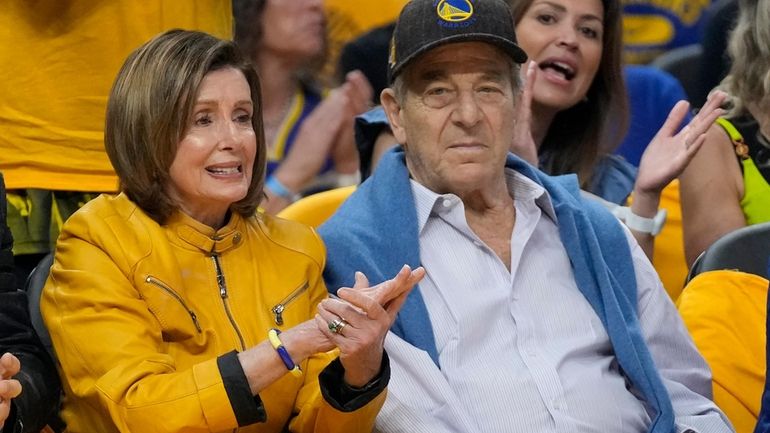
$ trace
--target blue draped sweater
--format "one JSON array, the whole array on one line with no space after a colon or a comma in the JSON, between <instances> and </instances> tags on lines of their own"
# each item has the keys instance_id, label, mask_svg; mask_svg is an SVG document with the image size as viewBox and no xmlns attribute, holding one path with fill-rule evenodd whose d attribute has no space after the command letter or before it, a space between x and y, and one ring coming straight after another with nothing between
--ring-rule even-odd
<instances>
[{"instance_id":1,"label":"blue draped sweater","mask_svg":"<svg viewBox=\"0 0 770 433\"><path fill-rule=\"evenodd\" d=\"M605 327L622 372L639 392L652 410L649 433L670 433L675 431L675 416L669 396L642 335L637 312L637 290L632 258L627 238L618 220L599 204L581 198L576 175L550 177L510 153L506 165L544 187L550 197L556 213L560 236L571 262L577 286L593 308ZM329 290L335 292L340 287L353 287L355 270L363 272L372 283L378 283L396 275L405 263L414 268L420 266L417 214L403 151L400 147L385 153L372 176L358 188L328 221L318 229L327 247L327 266L323 274ZM440 369L440 365L429 315L418 286L410 294L399 312L391 331L414 346L427 352Z\"/></svg>"}]
</instances>

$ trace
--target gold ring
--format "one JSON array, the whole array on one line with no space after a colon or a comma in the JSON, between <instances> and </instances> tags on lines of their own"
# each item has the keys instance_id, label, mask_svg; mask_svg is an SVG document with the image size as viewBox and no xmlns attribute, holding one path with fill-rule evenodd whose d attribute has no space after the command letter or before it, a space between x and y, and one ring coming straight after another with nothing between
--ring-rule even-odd
<instances>
[{"instance_id":1,"label":"gold ring","mask_svg":"<svg viewBox=\"0 0 770 433\"><path fill-rule=\"evenodd\" d=\"M342 334L342 330L347 326L347 322L343 319L334 319L328 323L328 327L331 332L337 334Z\"/></svg>"}]
</instances>

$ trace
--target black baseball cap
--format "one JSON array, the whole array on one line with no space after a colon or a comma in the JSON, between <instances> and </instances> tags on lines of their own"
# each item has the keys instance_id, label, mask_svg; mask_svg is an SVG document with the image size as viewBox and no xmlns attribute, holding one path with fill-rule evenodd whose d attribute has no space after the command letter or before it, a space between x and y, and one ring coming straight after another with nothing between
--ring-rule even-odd
<instances>
[{"instance_id":1,"label":"black baseball cap","mask_svg":"<svg viewBox=\"0 0 770 433\"><path fill-rule=\"evenodd\" d=\"M492 44L500 48L517 63L525 63L527 54L517 45L512 15L508 5L504 0L412 0L401 10L390 44L390 52L388 64L388 80L391 84L394 78L414 59L431 49L450 43L478 41Z\"/></svg>"}]
</instances>

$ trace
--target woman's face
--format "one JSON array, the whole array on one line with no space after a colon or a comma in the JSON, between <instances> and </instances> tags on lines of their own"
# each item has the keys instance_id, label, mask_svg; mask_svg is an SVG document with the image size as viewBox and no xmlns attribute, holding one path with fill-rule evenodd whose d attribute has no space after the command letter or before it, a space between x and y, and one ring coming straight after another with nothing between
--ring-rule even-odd
<instances>
[{"instance_id":1,"label":"woman's face","mask_svg":"<svg viewBox=\"0 0 770 433\"><path fill-rule=\"evenodd\" d=\"M323 6L323 0L267 0L261 19L263 31L260 50L265 49L278 55L302 61L307 61L322 53L325 39L325 18Z\"/></svg>"},{"instance_id":2,"label":"woman's face","mask_svg":"<svg viewBox=\"0 0 770 433\"><path fill-rule=\"evenodd\" d=\"M199 88L194 108L185 133L178 146L175 157L170 167L170 177L169 194L184 212L201 222L213 227L221 226L231 204L244 198L247 194L251 181L257 143L252 123L254 109L249 85L242 72L234 68L225 68L207 73Z\"/></svg>"},{"instance_id":3,"label":"woman's face","mask_svg":"<svg viewBox=\"0 0 770 433\"><path fill-rule=\"evenodd\" d=\"M533 94L533 105L552 110L557 112L572 107L585 97L597 73L603 52L604 10L602 0L534 0L515 27L519 45L525 50L531 60L535 60L539 66Z\"/></svg>"}]
</instances>

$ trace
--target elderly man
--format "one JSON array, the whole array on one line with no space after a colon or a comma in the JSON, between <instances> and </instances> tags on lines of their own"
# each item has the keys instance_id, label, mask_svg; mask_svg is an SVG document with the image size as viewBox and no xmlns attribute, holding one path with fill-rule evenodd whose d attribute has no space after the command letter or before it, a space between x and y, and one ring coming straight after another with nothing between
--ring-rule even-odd
<instances>
[{"instance_id":1,"label":"elderly man","mask_svg":"<svg viewBox=\"0 0 770 433\"><path fill-rule=\"evenodd\" d=\"M405 262L426 267L427 276L408 298L385 342L394 368L388 398L376 424L382 432L683 432L731 432L729 423L711 401L710 374L644 254L619 222L601 207L581 199L575 176L551 178L506 152L515 134L519 66L527 57L516 44L510 11L502 0L414 0L403 9L394 33L389 68L391 86L380 95L400 148L385 154L374 173L320 230L328 248L327 284L330 289L353 284L354 271L361 271L373 281L382 281Z\"/></svg>"}]
</instances>

